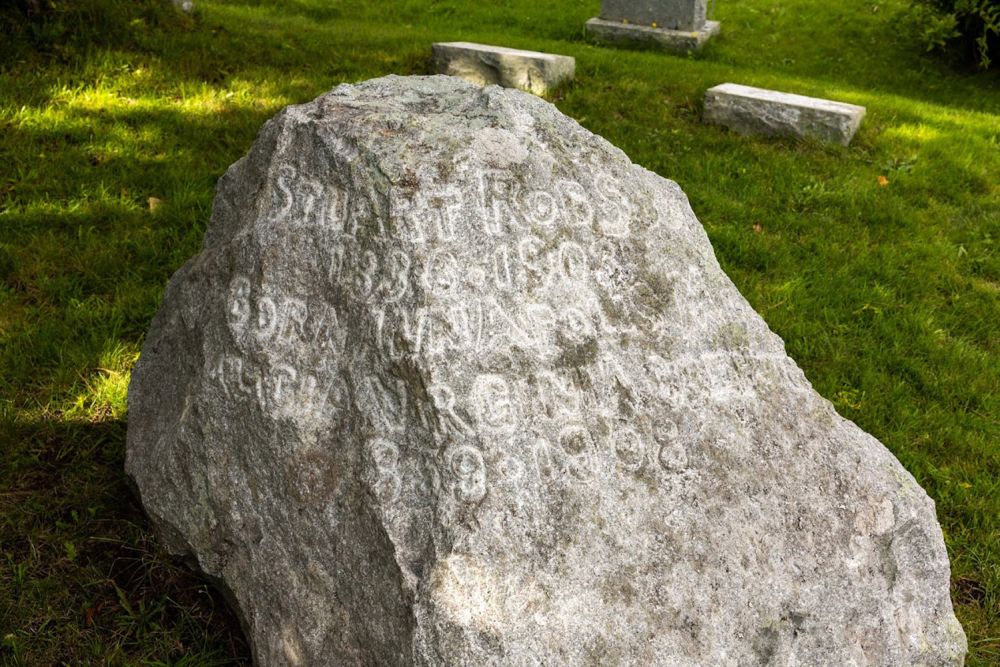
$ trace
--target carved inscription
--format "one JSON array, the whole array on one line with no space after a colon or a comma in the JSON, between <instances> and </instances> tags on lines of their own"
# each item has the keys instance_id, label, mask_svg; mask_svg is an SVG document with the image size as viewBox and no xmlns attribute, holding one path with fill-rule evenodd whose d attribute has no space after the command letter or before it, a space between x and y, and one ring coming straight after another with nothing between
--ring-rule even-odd
<instances>
[{"instance_id":1,"label":"carved inscription","mask_svg":"<svg viewBox=\"0 0 1000 667\"><path fill-rule=\"evenodd\" d=\"M405 223L413 240L419 244L448 243L482 234L488 237L507 237L532 230L551 231L560 227L573 228L590 228L596 224L601 234L612 237L626 237L630 231L632 207L626 196L611 178L599 178L589 186L567 179L556 179L550 188L540 189L525 187L517 176L510 171L485 169L458 179L462 186L455 184L437 185L429 174L418 177L426 189L413 193L397 192L391 200L393 214Z\"/></svg>"},{"instance_id":2,"label":"carved inscription","mask_svg":"<svg viewBox=\"0 0 1000 667\"><path fill-rule=\"evenodd\" d=\"M467 444L454 447L446 453L449 469L454 480L453 489L456 496L459 500L466 502L479 502L486 494L486 468L482 454L478 448Z\"/></svg>"},{"instance_id":3,"label":"carved inscription","mask_svg":"<svg viewBox=\"0 0 1000 667\"><path fill-rule=\"evenodd\" d=\"M206 370L206 376L220 387L229 400L252 400L263 410L291 414L306 414L325 411L337 413L346 406L347 389L343 381L336 373L330 371L304 372L288 364L263 365L235 354L223 354L209 360Z\"/></svg>"},{"instance_id":4,"label":"carved inscription","mask_svg":"<svg viewBox=\"0 0 1000 667\"><path fill-rule=\"evenodd\" d=\"M556 177L547 188L528 188L513 171L487 170L442 184L430 173L414 177L424 187L388 189L387 194L347 187L282 166L272 196L272 223L315 227L320 260L310 274L327 288L322 299L275 291L245 275L234 275L229 284L224 316L229 331L243 350L266 349L269 354L227 354L208 360L208 377L232 400L253 400L262 408L291 416L317 411L337 414L353 399L376 435L365 446L375 472L371 489L384 502L430 502L439 492L468 505L483 502L491 483L534 475L540 487L591 483L607 474L679 474L691 467L680 428L671 417L650 423L639 403L646 400L671 411L706 399L694 377L719 377L718 387L732 386L734 355L648 356L640 367L626 370L602 356L601 343L642 334L633 323L622 329L610 320L606 302L630 287L634 270L616 263L616 244L628 243L634 206L610 179L584 184ZM435 380L423 388L419 401L401 378L355 377L353 395L344 380L351 342L341 322L344 309L357 307L370 318L374 348L392 363L413 359L507 358L517 348L537 359L536 369L520 378L502 370ZM413 417L440 442L440 449L419 453L408 439L408 425ZM651 310L648 336L660 341L663 325ZM505 444L484 449L483 438ZM642 375L641 388L630 379Z\"/></svg>"},{"instance_id":5,"label":"carved inscription","mask_svg":"<svg viewBox=\"0 0 1000 667\"><path fill-rule=\"evenodd\" d=\"M374 320L375 337L379 348L392 359L423 354L436 357L459 353L480 353L515 346L536 351L543 357L558 352L556 345L560 337L571 342L595 337L598 332L611 330L595 304L590 306L590 313L577 306L556 307L545 303L528 303L515 310L501 303L495 297L489 296L450 304L419 306L412 310L404 307L387 306L376 309Z\"/></svg>"},{"instance_id":6,"label":"carved inscription","mask_svg":"<svg viewBox=\"0 0 1000 667\"><path fill-rule=\"evenodd\" d=\"M345 340L344 331L340 326L336 309L327 303L310 303L292 296L255 293L248 277L238 276L231 281L227 306L227 319L231 330L239 337L250 336L256 343L280 342L290 345L305 344L328 350L335 354L342 352Z\"/></svg>"}]
</instances>

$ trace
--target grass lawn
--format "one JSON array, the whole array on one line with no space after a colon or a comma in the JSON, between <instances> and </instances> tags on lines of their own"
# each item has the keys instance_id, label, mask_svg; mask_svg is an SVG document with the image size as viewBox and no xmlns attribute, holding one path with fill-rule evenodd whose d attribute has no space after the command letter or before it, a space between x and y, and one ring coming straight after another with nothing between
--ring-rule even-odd
<instances>
[{"instance_id":1,"label":"grass lawn","mask_svg":"<svg viewBox=\"0 0 1000 667\"><path fill-rule=\"evenodd\" d=\"M248 650L222 598L160 550L122 474L129 374L170 274L199 249L218 176L248 149L262 123L285 105L309 100L341 82L428 71L431 41L462 39L575 55L578 79L553 99L560 109L623 149L634 161L680 183L709 233L722 265L822 393L845 415L885 443L935 499L952 561L952 596L970 641L969 665L1000 665L1000 75L953 71L923 53L905 19L906 0L724 0L716 5L724 34L694 58L594 47L583 40L582 25L598 11L599 1L317 0L196 0L197 13L162 33L141 22L133 25L139 46L99 49L51 61L31 59L0 73L0 665L233 664L248 660ZM864 104L869 114L851 148L742 138L699 122L702 91L725 80Z\"/></svg>"}]
</instances>

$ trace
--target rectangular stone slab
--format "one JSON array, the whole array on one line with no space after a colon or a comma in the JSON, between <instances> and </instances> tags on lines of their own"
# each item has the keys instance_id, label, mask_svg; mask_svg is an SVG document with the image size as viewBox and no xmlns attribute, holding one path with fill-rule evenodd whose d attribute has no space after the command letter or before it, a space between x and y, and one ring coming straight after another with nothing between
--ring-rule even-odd
<instances>
[{"instance_id":1,"label":"rectangular stone slab","mask_svg":"<svg viewBox=\"0 0 1000 667\"><path fill-rule=\"evenodd\" d=\"M723 125L738 133L748 135L807 137L848 145L858 129L866 112L865 107L850 104L730 83L725 83L705 91L704 120L709 123Z\"/></svg>"},{"instance_id":2,"label":"rectangular stone slab","mask_svg":"<svg viewBox=\"0 0 1000 667\"><path fill-rule=\"evenodd\" d=\"M479 85L494 84L509 88L515 88L538 95L546 95L560 84L573 79L575 72L575 58L567 56L466 42L451 42L447 43L434 43L432 47L434 72L455 76Z\"/></svg>"},{"instance_id":3,"label":"rectangular stone slab","mask_svg":"<svg viewBox=\"0 0 1000 667\"><path fill-rule=\"evenodd\" d=\"M633 24L670 30L690 31L700 31L706 22L707 0L602 0L600 18L608 21Z\"/></svg>"},{"instance_id":4,"label":"rectangular stone slab","mask_svg":"<svg viewBox=\"0 0 1000 667\"><path fill-rule=\"evenodd\" d=\"M686 53L700 49L708 39L720 32L720 24L715 21L705 21L701 29L695 31L666 29L617 21L611 21L600 18L593 18L587 21L585 28L590 39L598 43L619 46L654 49L674 53Z\"/></svg>"}]
</instances>

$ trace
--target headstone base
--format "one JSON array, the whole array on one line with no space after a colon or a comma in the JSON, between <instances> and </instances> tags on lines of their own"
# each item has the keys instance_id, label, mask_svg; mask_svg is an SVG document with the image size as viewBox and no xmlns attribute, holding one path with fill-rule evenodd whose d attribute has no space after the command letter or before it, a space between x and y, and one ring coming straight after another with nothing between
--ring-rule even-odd
<instances>
[{"instance_id":1,"label":"headstone base","mask_svg":"<svg viewBox=\"0 0 1000 667\"><path fill-rule=\"evenodd\" d=\"M740 134L749 135L807 137L848 145L857 131L866 113L866 108L856 105L730 83L714 86L706 92L704 106L704 120L709 123L723 125Z\"/></svg>"},{"instance_id":2,"label":"headstone base","mask_svg":"<svg viewBox=\"0 0 1000 667\"><path fill-rule=\"evenodd\" d=\"M547 95L561 84L573 79L575 71L575 59L567 56L466 42L433 43L433 65L435 73L456 76L481 86L492 84L518 89L538 95Z\"/></svg>"},{"instance_id":3,"label":"headstone base","mask_svg":"<svg viewBox=\"0 0 1000 667\"><path fill-rule=\"evenodd\" d=\"M624 45L661 50L676 53L685 53L698 50L713 36L720 32L720 24L716 21L707 21L700 31L670 30L641 25L610 21L595 17L586 22L586 32L595 42L617 45Z\"/></svg>"}]
</instances>

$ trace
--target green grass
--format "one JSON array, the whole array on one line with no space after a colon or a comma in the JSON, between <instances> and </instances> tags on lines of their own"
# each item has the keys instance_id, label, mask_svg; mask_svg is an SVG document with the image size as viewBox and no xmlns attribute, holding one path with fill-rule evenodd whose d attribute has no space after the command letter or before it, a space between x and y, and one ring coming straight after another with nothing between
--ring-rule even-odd
<instances>
[{"instance_id":1,"label":"green grass","mask_svg":"<svg viewBox=\"0 0 1000 667\"><path fill-rule=\"evenodd\" d=\"M904 0L746 0L717 3L724 34L698 56L687 58L590 46L582 39L582 26L600 2L499 0L483 3L431 0L385 2L200 0L195 18L163 29L136 21L134 41L10 64L0 81L0 664L230 664L247 660L247 649L221 597L159 549L122 475L127 382L147 327L171 272L199 249L218 176L247 150L262 123L284 105L311 99L340 82L427 71L430 41L464 39L575 55L579 78L554 99L559 108L626 151L633 160L681 183L704 225L728 274L786 344L817 389L845 415L886 443L936 500L953 566L953 601L970 640L969 665L1000 664L1000 114L1000 77L953 71L926 56L908 27ZM864 104L870 112L852 148L742 138L699 122L702 91L726 80Z\"/></svg>"}]
</instances>

